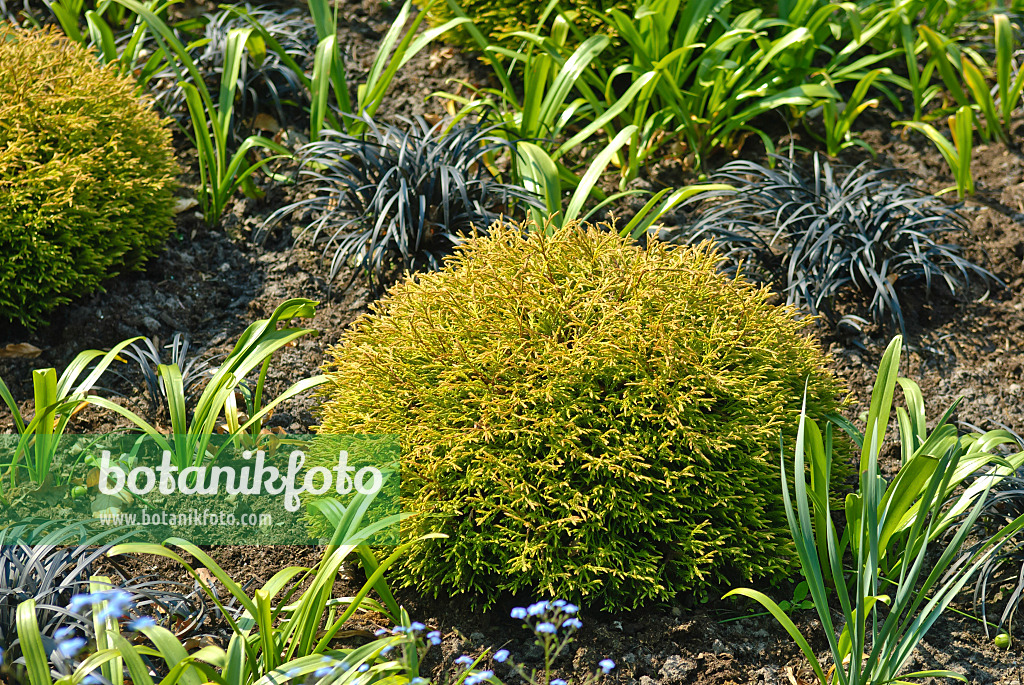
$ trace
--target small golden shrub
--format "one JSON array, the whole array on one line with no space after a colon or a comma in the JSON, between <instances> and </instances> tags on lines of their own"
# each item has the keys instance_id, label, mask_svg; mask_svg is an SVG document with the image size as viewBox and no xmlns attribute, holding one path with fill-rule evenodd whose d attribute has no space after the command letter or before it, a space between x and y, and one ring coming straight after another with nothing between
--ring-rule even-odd
<instances>
[{"instance_id":1,"label":"small golden shrub","mask_svg":"<svg viewBox=\"0 0 1024 685\"><path fill-rule=\"evenodd\" d=\"M139 94L134 81L98 64L94 54L57 33L15 28L0 22L0 320L18 321L29 326L39 325L54 307L99 289L102 280L139 267L162 245L173 223L173 191L177 170L168 129Z\"/></svg>"},{"instance_id":2,"label":"small golden shrub","mask_svg":"<svg viewBox=\"0 0 1024 685\"><path fill-rule=\"evenodd\" d=\"M720 259L706 246L672 249L655 242L646 251L595 227L570 227L550 237L508 226L494 226L490 236L469 239L439 272L406 278L354 325L328 357L320 433L398 434L403 444L402 508L417 515L406 522L409 534L440 532L450 537L419 544L401 568L406 583L432 595L470 593L490 604L504 591L582 599L595 608L631 608L686 592L703 594L722 583L790 573L793 558L779 484L779 435L794 436L806 380L810 413L817 416L838 410L840 385L825 368L825 357L790 309L769 304L769 293L715 271Z\"/></svg>"}]
</instances>

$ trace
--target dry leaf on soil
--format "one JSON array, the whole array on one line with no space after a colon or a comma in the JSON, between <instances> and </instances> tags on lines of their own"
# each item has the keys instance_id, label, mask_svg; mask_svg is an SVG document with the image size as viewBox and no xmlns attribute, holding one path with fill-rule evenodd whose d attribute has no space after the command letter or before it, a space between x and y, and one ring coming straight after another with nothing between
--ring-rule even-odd
<instances>
[{"instance_id":1,"label":"dry leaf on soil","mask_svg":"<svg viewBox=\"0 0 1024 685\"><path fill-rule=\"evenodd\" d=\"M39 357L42 351L41 349L29 343L18 343L14 344L9 344L0 349L0 358L12 358L33 359Z\"/></svg>"}]
</instances>

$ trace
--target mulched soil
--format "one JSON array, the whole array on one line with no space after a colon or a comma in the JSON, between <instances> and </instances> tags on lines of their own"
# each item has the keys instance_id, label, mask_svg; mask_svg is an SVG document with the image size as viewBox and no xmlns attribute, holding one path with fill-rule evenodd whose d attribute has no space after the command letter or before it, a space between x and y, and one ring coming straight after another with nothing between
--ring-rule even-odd
<instances>
[{"instance_id":1,"label":"mulched soil","mask_svg":"<svg viewBox=\"0 0 1024 685\"><path fill-rule=\"evenodd\" d=\"M192 210L182 213L165 252L152 260L145 271L111 280L103 291L55 311L50 326L34 332L6 324L0 328L0 345L28 342L43 350L37 359L0 359L0 375L31 413L30 370L51 365L61 370L81 349L105 349L130 336L145 335L167 342L176 331L187 331L198 349L223 356L252 319L268 316L283 298L302 296L321 301L309 326L320 332L281 352L271 368L269 386L272 393L316 372L329 348L380 292L359 277L347 290L348 272L329 284L326 264L319 250L293 246L287 236L276 235L266 246L250 243L251 230L289 197L278 188L259 201L238 198L219 227L208 228ZM957 298L941 295L908 299L908 336L903 373L921 385L929 412L935 417L960 395L965 399L955 419L985 429L1001 426L1024 432L1024 159L1019 150L993 144L976 149L974 171L980 193L961 207L972 228L961 244L1005 281L1005 288L978 288ZM802 685L813 681L802 655L775 621L739 601L715 601L699 606L682 596L674 606L611 614L582 611L584 627L555 668L560 676L592 672L599 659L609 656L619 664L608 682L719 685L730 683ZM452 661L461 654L505 647L529 665L540 665L530 637L508 613L511 607L534 598L510 598L489 612L473 612L461 602L398 593L414 618L442 631L446 639L425 664L440 679L454 672ZM951 612L933 627L908 669L948 668L963 673L971 683L1019 685L1024 678L1018 642L1007 652L994 647L977 620ZM414 59L400 72L381 116L442 115L445 108L428 94L451 87L453 77L485 86L488 76L473 57L441 43ZM927 140L890 129L899 114L882 108L864 115L865 139L878 151L877 165L905 169L918 187L933 193L953 184L943 160ZM832 355L835 371L848 385L854 400L851 417L865 409L878 361L893 332L877 328L837 332L820 325L815 333ZM285 565L315 563L319 552L315 548L221 547L210 552L240 582L264 582ZM380 39L398 8L372 2L343 4L342 40L354 60L353 73L366 72ZM304 432L317 423L315 397L302 397L275 413L273 424L291 432ZM654 188L691 181L676 160L666 159L649 169L635 185ZM122 424L91 408L78 415L75 430L101 433ZM819 653L826 649L814 611L796 612L797 623ZM157 559L140 558L128 563L132 572L181 577L181 571ZM140 404L140 387L114 378L111 389L125 395L129 404ZM12 429L10 415L0 408L0 432ZM860 150L840 160L851 165L865 158ZM784 584L770 592L783 600L791 590ZM182 164L188 168L192 154L182 147ZM806 136L797 132L794 143L811 146ZM506 666L493 665L500 678L510 675ZM356 581L347 581L338 590L352 592ZM361 618L360 626L372 628L373 616Z\"/></svg>"}]
</instances>

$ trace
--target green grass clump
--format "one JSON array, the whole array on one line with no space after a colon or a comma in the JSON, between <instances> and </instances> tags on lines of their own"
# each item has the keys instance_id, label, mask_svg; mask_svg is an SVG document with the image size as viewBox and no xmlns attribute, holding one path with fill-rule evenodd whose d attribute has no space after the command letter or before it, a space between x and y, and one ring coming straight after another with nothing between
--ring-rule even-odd
<instances>
[{"instance_id":1,"label":"green grass clump","mask_svg":"<svg viewBox=\"0 0 1024 685\"><path fill-rule=\"evenodd\" d=\"M0 21L0 320L14 321L33 327L45 322L46 315L57 306L98 289L102 281L123 272L139 268L163 243L173 223L173 191L177 170L168 129L139 94L134 81L98 64L94 54L55 32L17 29Z\"/></svg>"},{"instance_id":2,"label":"green grass clump","mask_svg":"<svg viewBox=\"0 0 1024 685\"><path fill-rule=\"evenodd\" d=\"M704 595L721 584L789 573L793 560L779 482L779 434L794 436L806 379L810 414L819 416L839 409L839 384L825 368L825 357L790 309L769 304L769 292L716 272L720 259L707 245L675 249L654 242L645 250L595 227L567 227L552 237L513 226L494 226L490 237L470 238L439 272L406 278L354 325L328 356L320 433L398 434L403 447L402 509L417 514L404 524L411 535L440 531L449 537L418 544L401 568L405 583L433 596L468 593L488 605L504 592L573 598L604 609L632 608L687 592Z\"/></svg>"}]
</instances>

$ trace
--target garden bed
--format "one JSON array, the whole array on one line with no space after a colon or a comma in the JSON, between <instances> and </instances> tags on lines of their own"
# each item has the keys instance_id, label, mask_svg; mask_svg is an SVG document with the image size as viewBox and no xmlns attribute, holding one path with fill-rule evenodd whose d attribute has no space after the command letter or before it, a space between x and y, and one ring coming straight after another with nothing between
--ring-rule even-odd
<instances>
[{"instance_id":1,"label":"garden bed","mask_svg":"<svg viewBox=\"0 0 1024 685\"><path fill-rule=\"evenodd\" d=\"M31 370L51 365L60 370L82 349L107 349L128 337L143 335L166 343L175 332L186 332L197 350L225 356L251 321L268 316L281 301L295 296L320 301L315 317L305 323L320 335L301 339L275 356L267 382L271 395L318 371L329 348L338 342L343 332L381 293L358 274L350 287L348 269L332 282L320 250L296 245L281 231L262 246L249 241L253 229L287 200L288 192L273 187L263 200L235 198L219 226L208 227L193 208L179 213L167 248L139 273L111 279L102 291L56 309L49 325L34 332L12 324L0 328L0 374L19 401L32 397ZM904 375L920 383L932 419L961 395L965 399L954 418L962 424L986 430L1001 427L1024 433L1024 156L1018 149L995 143L975 149L973 170L979 193L959 207L972 231L961 243L971 257L989 268L1007 285L987 290L981 285L956 298L939 293L926 300L923 292L906 300L907 333ZM804 685L815 681L798 649L770 615L756 615L753 603L735 599L698 604L682 596L672 606L607 614L582 609L583 628L555 671L562 677L592 669L600 658L610 657L619 665L608 680L619 683ZM443 647L427 663L441 683L458 655L503 648L537 666L540 655L508 610L538 598L510 598L488 612L474 611L465 601L398 593L413 618L443 632ZM913 670L948 668L981 685L1020 685L1024 677L1018 641L1007 652L994 646L978 620L950 612L938 621L907 667ZM439 43L403 66L378 117L444 115L444 107L428 94L451 87L449 78L484 84L488 73L463 49ZM874 164L902 169L917 188L932 194L953 184L946 163L929 142L918 135L904 138L890 128L897 114L884 108L865 116L863 137L879 154ZM814 330L851 394L850 419L866 409L879 361L893 331L875 325L858 332L819 324ZM316 563L315 547L215 547L209 552L237 581L261 584L286 565ZM396 12L390 5L346 3L340 35L363 71ZM269 425L291 433L307 432L318 424L317 399L308 393L277 410ZM696 180L667 158L642 173L634 185L655 190ZM108 432L128 424L92 407L76 415L73 432ZM108 387L130 406L144 408L141 385L107 374ZM794 613L797 624L819 652L828 650L813 610ZM181 572L169 563L141 557L127 563L132 570L180 578ZM39 349L38 356L3 356L4 348L26 342ZM192 167L194 154L178 137L178 157L184 167ZM814 147L800 134L779 137L780 150L789 142ZM839 161L852 165L868 158L861 151L844 153ZM10 413L0 407L0 433L14 429ZM793 583L784 581L768 593L785 600ZM743 157L765 159L751 142ZM337 591L351 595L359 586L345 582ZM677 210L666 223L686 221L686 213ZM888 468L895 464L895 443L890 439ZM195 174L183 191L182 196L194 195ZM965 594L958 607L970 612L970 597ZM372 630L372 615L356 626ZM500 665L494 666L499 678L511 675Z\"/></svg>"}]
</instances>

